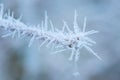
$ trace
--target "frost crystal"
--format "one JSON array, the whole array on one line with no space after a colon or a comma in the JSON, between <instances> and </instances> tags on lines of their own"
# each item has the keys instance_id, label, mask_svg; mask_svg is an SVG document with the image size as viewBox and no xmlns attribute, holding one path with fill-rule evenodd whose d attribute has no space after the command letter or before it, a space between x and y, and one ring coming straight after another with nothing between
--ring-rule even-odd
<instances>
[{"instance_id":1,"label":"frost crystal","mask_svg":"<svg viewBox=\"0 0 120 80\"><path fill-rule=\"evenodd\" d=\"M33 41L37 39L38 40L42 41L42 42L39 47L40 47L44 44L47 43L46 47L49 47L51 45L56 48L59 48L59 50L52 53L54 54L67 50L71 50L71 54L69 58L69 60L74 60L76 62L78 61L80 53L80 49L84 48L83 47L94 55L99 59L101 60L101 58L89 47L91 46L96 43L96 42L92 40L89 36L90 35L97 33L99 32L95 30L88 31L84 30L86 29L86 22L87 18L85 16L84 22L83 29L81 30L78 25L77 22L77 17L78 15L76 9L75 11L73 27L74 31L70 30L70 29L66 22L64 20L63 22L63 26L62 30L57 30L59 29L54 28L54 26L51 20L48 19L48 16L46 11L45 14L45 20L40 23L42 24L35 26L29 26L24 23L20 21L21 17L17 19L14 18L14 14L13 12L11 13L9 9L5 15L4 12L4 8L2 3L0 6L0 28L4 28L8 33L2 36L3 37L11 36L13 39L17 34L18 38L24 36L30 36L31 38L28 46L30 47L32 45ZM48 30L48 26L52 27Z\"/></svg>"}]
</instances>

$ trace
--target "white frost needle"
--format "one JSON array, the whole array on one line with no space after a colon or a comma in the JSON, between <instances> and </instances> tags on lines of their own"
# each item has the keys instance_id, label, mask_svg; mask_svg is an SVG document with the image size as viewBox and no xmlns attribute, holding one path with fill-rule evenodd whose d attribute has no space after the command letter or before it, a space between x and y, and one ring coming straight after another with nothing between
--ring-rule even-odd
<instances>
[{"instance_id":1,"label":"white frost needle","mask_svg":"<svg viewBox=\"0 0 120 80\"><path fill-rule=\"evenodd\" d=\"M75 56L75 61L76 63L79 59L79 57L80 53L79 50L77 50Z\"/></svg>"},{"instance_id":2,"label":"white frost needle","mask_svg":"<svg viewBox=\"0 0 120 80\"><path fill-rule=\"evenodd\" d=\"M50 54L55 54L60 53L67 50L68 49L61 49L63 50L59 50L52 53Z\"/></svg>"},{"instance_id":3,"label":"white frost needle","mask_svg":"<svg viewBox=\"0 0 120 80\"><path fill-rule=\"evenodd\" d=\"M7 16L10 16L10 9L8 9Z\"/></svg>"},{"instance_id":4,"label":"white frost needle","mask_svg":"<svg viewBox=\"0 0 120 80\"><path fill-rule=\"evenodd\" d=\"M64 25L68 32L71 33L72 32L67 24L67 22L63 20Z\"/></svg>"},{"instance_id":5,"label":"white frost needle","mask_svg":"<svg viewBox=\"0 0 120 80\"><path fill-rule=\"evenodd\" d=\"M87 17L85 17L84 19L83 30L83 34L85 32L86 28Z\"/></svg>"},{"instance_id":6,"label":"white frost needle","mask_svg":"<svg viewBox=\"0 0 120 80\"><path fill-rule=\"evenodd\" d=\"M89 46L94 46L90 43L85 41L84 43L83 41L83 44Z\"/></svg>"},{"instance_id":7,"label":"white frost needle","mask_svg":"<svg viewBox=\"0 0 120 80\"><path fill-rule=\"evenodd\" d=\"M14 38L16 33L16 29L12 34L12 38Z\"/></svg>"},{"instance_id":8,"label":"white frost needle","mask_svg":"<svg viewBox=\"0 0 120 80\"><path fill-rule=\"evenodd\" d=\"M23 16L22 13L18 19L18 21L22 21L21 20Z\"/></svg>"},{"instance_id":9,"label":"white frost needle","mask_svg":"<svg viewBox=\"0 0 120 80\"><path fill-rule=\"evenodd\" d=\"M39 47L43 47L41 46L43 45L49 40L47 39L44 41L43 41Z\"/></svg>"},{"instance_id":10,"label":"white frost needle","mask_svg":"<svg viewBox=\"0 0 120 80\"><path fill-rule=\"evenodd\" d=\"M85 45L84 46L85 48L94 55L100 60L101 60L103 59L96 54L98 53L96 53L89 47Z\"/></svg>"},{"instance_id":11,"label":"white frost needle","mask_svg":"<svg viewBox=\"0 0 120 80\"><path fill-rule=\"evenodd\" d=\"M96 44L96 42L91 39L92 38L86 37L85 36L85 40L93 44Z\"/></svg>"},{"instance_id":12,"label":"white frost needle","mask_svg":"<svg viewBox=\"0 0 120 80\"><path fill-rule=\"evenodd\" d=\"M52 31L53 33L54 31L54 27L52 21L50 19L50 23Z\"/></svg>"},{"instance_id":13,"label":"white frost needle","mask_svg":"<svg viewBox=\"0 0 120 80\"><path fill-rule=\"evenodd\" d=\"M74 24L73 22L74 26L73 25L74 29L74 32L77 33L79 32L79 28L77 22L77 17L78 15L76 10L75 9L74 20Z\"/></svg>"},{"instance_id":14,"label":"white frost needle","mask_svg":"<svg viewBox=\"0 0 120 80\"><path fill-rule=\"evenodd\" d=\"M91 31L84 32L86 33L83 35L88 35L86 36L97 33L100 31L91 30Z\"/></svg>"},{"instance_id":15,"label":"white frost needle","mask_svg":"<svg viewBox=\"0 0 120 80\"><path fill-rule=\"evenodd\" d=\"M45 23L44 27L45 25L45 30L49 29L48 28L48 18L47 11L45 11L45 21L44 25Z\"/></svg>"},{"instance_id":16,"label":"white frost needle","mask_svg":"<svg viewBox=\"0 0 120 80\"><path fill-rule=\"evenodd\" d=\"M18 36L19 39L21 35L21 34L19 30L17 30Z\"/></svg>"},{"instance_id":17,"label":"white frost needle","mask_svg":"<svg viewBox=\"0 0 120 80\"><path fill-rule=\"evenodd\" d=\"M12 12L11 17L12 19L14 16L14 12Z\"/></svg>"},{"instance_id":18,"label":"white frost needle","mask_svg":"<svg viewBox=\"0 0 120 80\"><path fill-rule=\"evenodd\" d=\"M43 33L44 27L43 29L44 25L44 24L42 20L41 22L41 34Z\"/></svg>"},{"instance_id":19,"label":"white frost needle","mask_svg":"<svg viewBox=\"0 0 120 80\"><path fill-rule=\"evenodd\" d=\"M9 33L2 36L4 38L12 35L12 33Z\"/></svg>"},{"instance_id":20,"label":"white frost needle","mask_svg":"<svg viewBox=\"0 0 120 80\"><path fill-rule=\"evenodd\" d=\"M47 47L51 46L49 45L52 44L52 43L55 39L51 40L46 46Z\"/></svg>"},{"instance_id":21,"label":"white frost needle","mask_svg":"<svg viewBox=\"0 0 120 80\"><path fill-rule=\"evenodd\" d=\"M62 33L65 32L65 25L63 23L62 32L61 30Z\"/></svg>"},{"instance_id":22,"label":"white frost needle","mask_svg":"<svg viewBox=\"0 0 120 80\"><path fill-rule=\"evenodd\" d=\"M36 35L35 36L34 34L30 40L28 47L32 47L31 46L34 40Z\"/></svg>"},{"instance_id":23,"label":"white frost needle","mask_svg":"<svg viewBox=\"0 0 120 80\"><path fill-rule=\"evenodd\" d=\"M68 60L72 61L75 54L75 49L73 47L72 52Z\"/></svg>"}]
</instances>

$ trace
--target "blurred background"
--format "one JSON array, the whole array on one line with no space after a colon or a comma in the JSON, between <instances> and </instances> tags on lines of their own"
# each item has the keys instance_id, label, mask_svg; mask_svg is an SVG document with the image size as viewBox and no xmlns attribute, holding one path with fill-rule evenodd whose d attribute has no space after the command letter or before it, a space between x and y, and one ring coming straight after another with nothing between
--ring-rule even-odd
<instances>
[{"instance_id":1,"label":"blurred background","mask_svg":"<svg viewBox=\"0 0 120 80\"><path fill-rule=\"evenodd\" d=\"M75 9L77 10L79 15L78 18L78 23L81 28L82 28L83 22L84 17L87 16L88 20L87 21L87 31L93 29L94 29L100 32L99 33L91 36L90 37L94 39L97 43L96 45L92 46L93 50L98 53L98 55L104 60L102 61L98 60L96 57L87 51L83 49L80 53L80 57L78 65L78 70L81 74L79 76L75 77L71 74L74 72L74 62L67 61L70 54L70 52L68 51L55 55L50 55L51 49L47 48L44 45L42 48L38 49L39 42L35 41L33 45L29 48L28 49L29 38L17 39L18 38L12 39L11 37L3 38L0 37L0 80L120 80L120 4L120 0L0 0L0 3L3 3L5 7L5 12L9 9L10 9L15 12L15 18L18 18L22 13L23 15L22 21L27 24L30 25L34 25L39 24L43 19L44 21L44 12L47 11L48 13L49 18L53 21L55 28L61 29L63 25L62 21L64 20L68 22L68 24L72 30L74 13ZM4 34L6 32L0 29L0 36Z\"/></svg>"}]
</instances>

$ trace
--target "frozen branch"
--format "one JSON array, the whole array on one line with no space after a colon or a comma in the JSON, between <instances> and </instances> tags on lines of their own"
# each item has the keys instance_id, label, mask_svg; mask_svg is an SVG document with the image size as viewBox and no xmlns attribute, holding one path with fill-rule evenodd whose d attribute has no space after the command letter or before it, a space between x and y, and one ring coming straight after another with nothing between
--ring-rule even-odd
<instances>
[{"instance_id":1,"label":"frozen branch","mask_svg":"<svg viewBox=\"0 0 120 80\"><path fill-rule=\"evenodd\" d=\"M30 47L32 44L34 40L38 40L42 41L42 42L39 47L40 47L44 44L47 43L47 47L48 47L52 44L54 44L54 47L60 46L59 47L63 49L55 52L55 53L60 52L67 50L71 50L72 51L71 55L69 59L70 60L78 61L79 53L80 49L84 47L85 48L99 59L101 60L101 58L89 47L95 43L96 42L89 38L89 35L97 33L98 31L93 30L89 31L86 32L86 22L87 18L85 17L84 21L83 30L80 29L77 23L77 11L75 11L73 27L73 31L71 30L65 21L63 21L64 25L62 30L57 30L59 29L54 28L54 26L51 20L48 19L47 12L45 12L45 20L40 23L42 24L35 26L29 26L24 23L20 21L21 17L19 19L15 19L14 17L14 13L13 12L11 13L9 9L5 15L3 4L1 4L0 7L0 28L4 28L8 33L2 36L3 37L11 36L13 39L17 34L18 38L23 36L27 36L31 37L30 41L28 46ZM48 26L51 26L51 30L48 30ZM65 30L66 28L66 32Z\"/></svg>"}]
</instances>

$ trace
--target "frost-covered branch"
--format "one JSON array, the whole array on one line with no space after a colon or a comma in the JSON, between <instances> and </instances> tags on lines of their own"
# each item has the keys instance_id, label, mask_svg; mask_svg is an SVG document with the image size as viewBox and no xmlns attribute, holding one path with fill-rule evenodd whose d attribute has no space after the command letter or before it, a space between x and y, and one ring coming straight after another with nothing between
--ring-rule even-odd
<instances>
[{"instance_id":1,"label":"frost-covered branch","mask_svg":"<svg viewBox=\"0 0 120 80\"><path fill-rule=\"evenodd\" d=\"M47 47L51 46L53 43L53 47L60 48L62 49L52 53L55 54L66 50L70 50L72 51L70 55L69 60L75 60L75 62L78 61L80 53L80 49L84 47L85 48L99 59L101 60L101 58L89 47L91 46L96 43L96 42L92 40L92 39L88 36L96 33L99 31L94 30L88 31L84 30L86 29L86 22L87 18L85 16L84 22L83 29L80 29L77 23L77 15L78 17L77 11L75 11L73 27L73 29L72 31L64 20L63 22L63 26L62 30L59 30L54 27L52 21L48 19L47 12L45 12L45 20L41 22L42 23L36 26L29 26L24 23L20 21L21 17L17 19L14 18L14 15L12 11L11 13L9 9L7 13L4 13L4 8L2 3L0 6L0 28L4 28L8 33L2 36L3 37L12 36L14 38L16 34L18 37L19 38L23 36L30 36L31 38L28 46L30 47L32 45L33 41L37 39L38 40L42 41L42 42L39 47L40 47L44 44L47 43ZM48 27L51 27L51 29L48 29Z\"/></svg>"}]
</instances>

